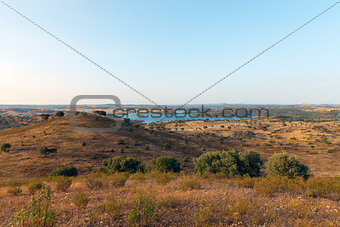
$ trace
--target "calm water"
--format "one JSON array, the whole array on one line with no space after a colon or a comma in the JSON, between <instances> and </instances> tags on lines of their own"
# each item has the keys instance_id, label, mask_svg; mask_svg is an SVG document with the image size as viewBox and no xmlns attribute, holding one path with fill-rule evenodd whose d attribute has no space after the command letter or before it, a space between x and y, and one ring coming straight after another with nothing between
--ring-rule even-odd
<instances>
[{"instance_id":1,"label":"calm water","mask_svg":"<svg viewBox=\"0 0 340 227\"><path fill-rule=\"evenodd\" d=\"M177 118L174 116L170 117L166 117L164 116L161 118L156 118L149 116L148 116L145 118L141 118L136 115L129 115L129 118L132 120L136 120L140 121L144 123L149 123L165 121L185 120L191 119L194 120L204 120L208 119L211 120L215 120L234 119L240 119L235 117L230 118L222 117L209 117L211 118L203 117L197 117L193 118L188 115L184 117L177 117ZM253 117L254 119L259 117ZM242 118L245 119L247 118Z\"/></svg>"}]
</instances>

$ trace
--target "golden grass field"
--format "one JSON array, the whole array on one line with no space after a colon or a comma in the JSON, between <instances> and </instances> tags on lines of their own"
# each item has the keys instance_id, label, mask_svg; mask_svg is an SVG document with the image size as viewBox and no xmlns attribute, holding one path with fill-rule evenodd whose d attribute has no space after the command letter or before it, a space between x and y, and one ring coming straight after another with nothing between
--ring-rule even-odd
<instances>
[{"instance_id":1,"label":"golden grass field","mask_svg":"<svg viewBox=\"0 0 340 227\"><path fill-rule=\"evenodd\" d=\"M63 184L62 178L48 179L35 179L24 182L11 183L23 191L18 195L10 195L7 191L10 185L4 186L0 189L0 205L7 208L0 211L0 219L5 227L18 217L18 207L28 206L31 195L28 189L31 183L40 181L52 187L51 209L56 213L56 226L225 226L229 225L240 226L340 226L340 184L339 180L311 178L305 183L301 180L274 179L235 178L228 179L218 175L199 176L195 175L163 173L152 172L145 174L140 173L128 175L124 174L117 174L109 176L95 175L81 176L74 178L69 188L59 188ZM39 190L34 193L38 198ZM134 215L135 211L139 216Z\"/></svg>"},{"instance_id":2,"label":"golden grass field","mask_svg":"<svg viewBox=\"0 0 340 227\"><path fill-rule=\"evenodd\" d=\"M73 130L70 125L68 117L59 117L48 121L0 131L0 143L10 143L11 147L8 153L0 152L0 205L5 208L0 210L0 222L4 226L8 226L20 206L28 206L31 195L27 187L33 182L40 181L52 188L51 208L56 211L57 226L133 226L138 225L161 226L223 226L227 225L314 226L340 226L340 180L333 177L340 177L340 125L339 121L317 122L291 121L284 122L275 118L256 120L188 121L184 122L162 122L138 126L124 125L119 131L112 133L86 133ZM285 151L307 165L315 176L307 181L290 181L286 179L248 178L225 178L218 175L204 176L193 175L193 159L206 152L231 149L252 150L260 153L264 160L277 152ZM139 173L127 176L105 176L93 174L100 168L102 161L115 156L132 157L145 163L156 156L172 156L179 160L187 173L175 174L148 173L144 174ZM72 165L77 168L80 176L74 178L69 188L64 191L58 190L59 179L47 178L48 173L57 168ZM96 126L108 126L112 124L112 120L79 115L78 120L79 125ZM152 216L136 218L132 215L131 211L145 212L135 204L142 204L145 199L153 206ZM73 197L82 192L89 202L81 207ZM38 152L41 147L56 148L58 153L51 153L45 157ZM164 143L171 144L170 149L165 149ZM11 192L11 189L20 189L18 193Z\"/></svg>"}]
</instances>

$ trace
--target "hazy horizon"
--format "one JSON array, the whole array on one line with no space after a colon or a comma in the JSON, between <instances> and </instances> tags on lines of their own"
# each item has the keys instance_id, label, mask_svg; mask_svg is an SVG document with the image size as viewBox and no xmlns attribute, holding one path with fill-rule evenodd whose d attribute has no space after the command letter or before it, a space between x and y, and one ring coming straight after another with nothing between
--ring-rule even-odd
<instances>
[{"instance_id":1,"label":"hazy horizon","mask_svg":"<svg viewBox=\"0 0 340 227\"><path fill-rule=\"evenodd\" d=\"M134 1L125 2L119 1L106 2L74 1L25 1L14 0L5 2L87 56L144 95L160 105L183 104L297 28L336 2L334 1L288 1L280 2L264 1L260 2L248 1L217 1L213 3L202 1L150 1L146 2ZM340 51L339 37L340 7L335 7L236 73L194 100L192 104L204 103L291 104L311 104L340 103L340 74L338 59ZM73 97L81 94L92 95L114 95L119 97L122 103L153 104L126 86L102 71L9 9L1 3L0 10L0 24L2 31L0 38L0 71L1 79L0 104L40 104L62 103L67 106Z\"/></svg>"}]
</instances>

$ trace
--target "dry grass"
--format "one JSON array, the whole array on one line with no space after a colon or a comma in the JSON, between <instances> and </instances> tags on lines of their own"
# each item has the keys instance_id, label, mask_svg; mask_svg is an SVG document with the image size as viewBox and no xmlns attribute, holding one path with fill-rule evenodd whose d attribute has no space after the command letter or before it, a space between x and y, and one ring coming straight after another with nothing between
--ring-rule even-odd
<instances>
[{"instance_id":1,"label":"dry grass","mask_svg":"<svg viewBox=\"0 0 340 227\"><path fill-rule=\"evenodd\" d=\"M189 127L182 123L158 123L144 127L124 126L119 132L88 134L71 130L67 116L45 122L15 129L0 130L0 141L11 144L10 153L0 153L0 206L7 209L0 209L0 223L6 227L16 214L18 207L28 206L31 194L37 193L42 182L52 187L52 197L51 208L55 211L58 226L110 226L143 225L147 223L152 226L212 226L223 225L315 226L340 226L340 180L333 177L340 176L339 122L303 122L293 121L284 123L274 119L247 121L188 121ZM265 159L273 154L284 150L309 166L316 177L312 177L306 181L299 179L290 180L283 177L264 177L260 178L238 177L227 179L221 174L192 175L193 165L192 160L207 151L227 149L249 149L259 152ZM144 163L156 156L173 156L182 163L189 174L157 173L159 172L130 174L118 173L113 175L93 174L101 165L103 160L118 155L128 156L140 160ZM73 178L46 178L47 174L54 169L70 165L75 166L81 175ZM106 120L97 122L90 118L79 118L79 124L112 124ZM44 157L39 152L40 147L49 147L56 148L58 152ZM164 143L171 144L171 149L164 150ZM116 144L117 140L124 140L124 144ZM161 127L170 129L176 133L171 133ZM119 152L124 146L124 154ZM198 130L193 131L190 127Z\"/></svg>"},{"instance_id":2,"label":"dry grass","mask_svg":"<svg viewBox=\"0 0 340 227\"><path fill-rule=\"evenodd\" d=\"M145 174L142 182L131 175L124 185L118 188L112 186L97 188L91 189L86 186L86 179L93 179L93 175L75 177L71 186L66 192L56 191L57 181L44 182L52 187L52 194L51 209L56 212L57 225L79 226L88 225L143 225L147 223L154 226L211 226L236 224L241 225L296 225L301 224L322 226L329 224L334 226L340 224L340 197L327 196L331 189L333 195L340 192L340 181L333 179L313 178L308 181L281 179L253 178L254 184L247 178L233 178L229 179L217 177L212 175L203 177L183 174L173 174L173 179L165 184L155 184L157 175L153 174ZM0 211L0 219L6 226L15 215L18 207L29 203L30 195L26 185L21 185L22 194L13 196L4 190L0 192L0 205L7 208ZM269 187L277 184L280 189L268 194L260 192L256 185L264 180ZM312 189L317 191L317 196L311 196L306 192ZM100 180L109 181L111 176ZM297 185L298 189L292 187L288 185ZM320 190L327 187L329 190ZM298 187L303 183L303 187Z\"/></svg>"}]
</instances>

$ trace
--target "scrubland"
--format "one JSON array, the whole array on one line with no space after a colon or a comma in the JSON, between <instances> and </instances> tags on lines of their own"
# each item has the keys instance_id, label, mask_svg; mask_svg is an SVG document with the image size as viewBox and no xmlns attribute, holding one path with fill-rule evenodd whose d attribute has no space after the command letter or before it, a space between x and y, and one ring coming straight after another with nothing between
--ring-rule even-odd
<instances>
[{"instance_id":1,"label":"scrubland","mask_svg":"<svg viewBox=\"0 0 340 227\"><path fill-rule=\"evenodd\" d=\"M275 118L261 120L182 121L145 124L126 124L116 133L85 133L72 130L68 116L17 128L0 130L0 141L3 146L0 156L0 223L4 226L14 225L21 226L125 226L281 226L340 226L340 157L339 142L340 125L338 121L285 121ZM307 166L311 174L304 178L297 176L289 177L269 174L264 167L270 157L279 152L285 152ZM245 166L241 166L245 172L235 171L233 164L240 163L238 159L219 162L211 162L215 167L208 171L197 171L194 161L208 153L231 150L239 152L241 158L260 164L252 176ZM104 162L118 156L140 160L134 164L146 166L133 172L102 170ZM80 125L93 126L112 126L113 122L108 119L86 115L79 115L77 120ZM147 164L155 157L171 157L177 160L168 159L175 167L172 172L157 171L157 164L154 160L155 168L147 168ZM77 171L78 176L65 177L61 176L48 176L54 169L72 165ZM260 161L255 154L248 160L241 155L254 153L248 151L252 151L261 156ZM220 165L227 165L227 168L219 170Z\"/></svg>"},{"instance_id":2,"label":"scrubland","mask_svg":"<svg viewBox=\"0 0 340 227\"><path fill-rule=\"evenodd\" d=\"M340 225L340 180L333 178L321 178L313 177L305 181L299 178L291 179L284 177L262 177L258 178L242 177L235 177L227 178L220 174L211 174L197 175L181 173L171 173L151 172L130 174L124 173L117 173L112 175L94 174L69 178L61 177L32 179L8 182L1 187L0 194L0 205L7 209L1 209L0 215L3 225L7 225L11 223L19 223L21 216L17 214L19 209L26 206L28 212L32 193L38 198L40 189L36 185L41 183L51 187L51 197L49 209L55 213L55 221L58 226L103 226L107 225L126 226L197 226L254 225L289 226L335 226ZM12 188L16 188L22 191L16 195L7 191Z\"/></svg>"}]
</instances>

